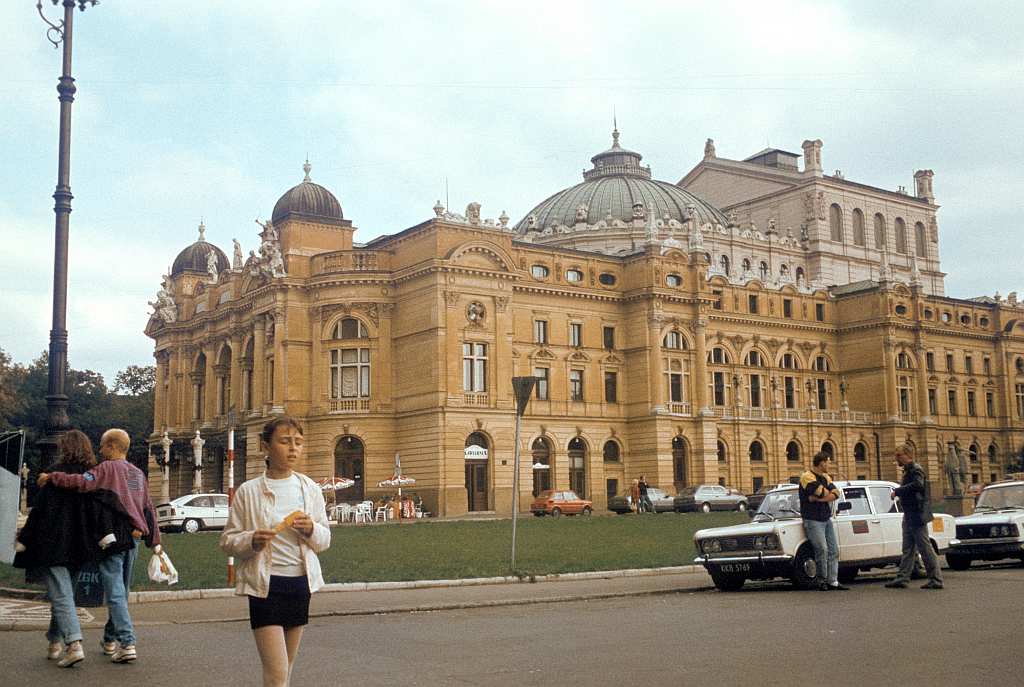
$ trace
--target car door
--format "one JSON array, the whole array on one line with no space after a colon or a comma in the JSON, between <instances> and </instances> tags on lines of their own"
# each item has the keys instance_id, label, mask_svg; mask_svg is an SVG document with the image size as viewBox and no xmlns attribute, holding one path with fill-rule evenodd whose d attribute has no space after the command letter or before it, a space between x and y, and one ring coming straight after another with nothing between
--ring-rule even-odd
<instances>
[{"instance_id":1,"label":"car door","mask_svg":"<svg viewBox=\"0 0 1024 687\"><path fill-rule=\"evenodd\" d=\"M667 505L665 492L658 488L648 487L648 496L653 506L654 511L658 512L671 509L671 499Z\"/></svg>"},{"instance_id":2,"label":"car door","mask_svg":"<svg viewBox=\"0 0 1024 687\"><path fill-rule=\"evenodd\" d=\"M229 510L228 505L228 499L226 495L213 495L213 516L214 520L211 524L217 527L224 527L226 524Z\"/></svg>"},{"instance_id":3,"label":"car door","mask_svg":"<svg viewBox=\"0 0 1024 687\"><path fill-rule=\"evenodd\" d=\"M872 511L866 487L860 486L847 486L842 489L842 497L838 503L850 502L850 508L841 511L837 509L834 520L840 547L840 562L862 561L884 557L884 536L881 523Z\"/></svg>"},{"instance_id":4,"label":"car door","mask_svg":"<svg viewBox=\"0 0 1024 687\"><path fill-rule=\"evenodd\" d=\"M713 488L713 496L714 502L712 507L716 510L731 510L733 506L728 490L724 487L719 486Z\"/></svg>"},{"instance_id":5,"label":"car door","mask_svg":"<svg viewBox=\"0 0 1024 687\"><path fill-rule=\"evenodd\" d=\"M869 490L876 518L880 523L884 536L884 547L883 556L891 558L897 558L901 556L902 550L902 522L903 516L898 503L893 497L892 487L885 485L869 486Z\"/></svg>"}]
</instances>

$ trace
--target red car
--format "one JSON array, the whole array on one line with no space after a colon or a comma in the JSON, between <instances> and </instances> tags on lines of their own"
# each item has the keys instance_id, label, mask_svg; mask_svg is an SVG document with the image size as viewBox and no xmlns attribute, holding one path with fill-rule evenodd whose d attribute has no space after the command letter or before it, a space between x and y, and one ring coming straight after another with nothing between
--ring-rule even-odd
<instances>
[{"instance_id":1,"label":"red car","mask_svg":"<svg viewBox=\"0 0 1024 687\"><path fill-rule=\"evenodd\" d=\"M553 517L558 517L564 514L577 514L585 516L590 516L592 512L592 501L579 498L572 490L548 490L542 492L535 497L530 509L533 514L538 517L550 514Z\"/></svg>"}]
</instances>

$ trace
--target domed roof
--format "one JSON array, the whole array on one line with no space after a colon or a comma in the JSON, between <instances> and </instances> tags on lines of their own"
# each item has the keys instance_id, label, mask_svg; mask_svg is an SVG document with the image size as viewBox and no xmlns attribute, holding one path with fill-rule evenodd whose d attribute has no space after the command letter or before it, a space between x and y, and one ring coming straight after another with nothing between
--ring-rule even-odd
<instances>
[{"instance_id":1,"label":"domed roof","mask_svg":"<svg viewBox=\"0 0 1024 687\"><path fill-rule=\"evenodd\" d=\"M698 222L728 226L728 221L721 211L697 196L671 183L652 179L650 168L640 165L641 154L619 147L619 133L616 128L613 132L613 143L611 148L592 157L593 168L584 172L583 182L554 194L532 209L515 227L518 233L526 233L530 227L529 217L534 216L533 228L537 230L556 224L572 226L579 222L576 209L585 204L587 208L586 224L594 224L609 217L630 223L634 217L633 206L642 203L645 216L663 219L666 215L680 222L686 221L685 211L688 205L694 206Z\"/></svg>"},{"instance_id":2,"label":"domed roof","mask_svg":"<svg viewBox=\"0 0 1024 687\"><path fill-rule=\"evenodd\" d=\"M342 208L336 197L326 188L311 181L309 174L311 166L307 160L303 167L305 174L304 180L284 193L274 206L271 219L275 224L293 214L299 217L336 221L343 220Z\"/></svg>"},{"instance_id":3,"label":"domed roof","mask_svg":"<svg viewBox=\"0 0 1024 687\"><path fill-rule=\"evenodd\" d=\"M230 263L224 252L213 244L206 241L204 236L205 225L200 223L198 240L180 252L173 262L171 276L175 277L187 271L191 272L208 273L208 256L211 252L215 254L218 272L230 269Z\"/></svg>"}]
</instances>

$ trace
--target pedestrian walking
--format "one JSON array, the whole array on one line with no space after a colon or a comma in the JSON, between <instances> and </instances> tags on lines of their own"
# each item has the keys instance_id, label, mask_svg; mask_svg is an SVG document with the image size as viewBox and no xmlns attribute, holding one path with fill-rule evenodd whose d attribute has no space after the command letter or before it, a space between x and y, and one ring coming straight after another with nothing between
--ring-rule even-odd
<instances>
[{"instance_id":1,"label":"pedestrian walking","mask_svg":"<svg viewBox=\"0 0 1024 687\"><path fill-rule=\"evenodd\" d=\"M148 494L146 474L126 460L131 438L124 429L108 429L101 437L99 450L104 461L80 474L58 471L40 474L37 482L41 487L48 483L58 488L92 495L98 499L114 503L126 514L132 528L127 536L112 533L114 542L111 552L99 561L99 571L108 610L108 619L105 625L101 644L103 652L115 663L127 663L137 660L136 637L128 606L128 598L134 565L138 555L137 539L143 539L148 547L152 548L160 543L160 533L156 521L155 510Z\"/></svg>"},{"instance_id":2,"label":"pedestrian walking","mask_svg":"<svg viewBox=\"0 0 1024 687\"><path fill-rule=\"evenodd\" d=\"M903 513L902 528L902 555L896 579L884 585L889 588L906 588L913 572L919 554L923 560L928 580L921 588L933 590L943 589L944 585L937 556L931 544L928 532L928 524L933 518L930 502L930 489L928 480L923 468L914 459L914 447L909 444L904 444L896 450L895 459L898 465L902 467L903 473L900 486L894 490L894 496L899 497Z\"/></svg>"},{"instance_id":3,"label":"pedestrian walking","mask_svg":"<svg viewBox=\"0 0 1024 687\"><path fill-rule=\"evenodd\" d=\"M317 554L329 548L331 537L322 491L310 478L296 471L303 454L304 442L302 427L294 418L282 416L267 422L261 433L261 449L266 453L267 469L261 476L245 482L235 493L227 524L220 539L220 549L239 560L236 570L236 594L249 596L250 624L261 661L264 687L288 687L304 628L308 623L310 596L324 584Z\"/></svg>"},{"instance_id":4,"label":"pedestrian walking","mask_svg":"<svg viewBox=\"0 0 1024 687\"><path fill-rule=\"evenodd\" d=\"M830 458L827 454L820 452L813 457L812 468L801 475L799 483L800 510L806 535L814 550L817 573L816 588L822 591L850 589L838 582L838 563L839 553L838 540L832 517L831 503L838 499L840 494L827 471Z\"/></svg>"},{"instance_id":5,"label":"pedestrian walking","mask_svg":"<svg viewBox=\"0 0 1024 687\"><path fill-rule=\"evenodd\" d=\"M653 504L649 497L648 491L649 487L645 475L641 475L638 483L639 495L641 510L638 512L654 512Z\"/></svg>"},{"instance_id":6,"label":"pedestrian walking","mask_svg":"<svg viewBox=\"0 0 1024 687\"><path fill-rule=\"evenodd\" d=\"M640 497L639 480L635 478L632 482L630 490L631 508L635 513L642 513L641 506Z\"/></svg>"}]
</instances>

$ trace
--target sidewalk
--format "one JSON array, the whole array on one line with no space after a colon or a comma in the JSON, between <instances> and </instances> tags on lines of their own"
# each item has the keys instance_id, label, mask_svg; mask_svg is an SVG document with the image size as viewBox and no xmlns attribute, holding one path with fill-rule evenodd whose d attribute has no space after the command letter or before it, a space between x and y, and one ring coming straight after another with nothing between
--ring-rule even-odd
<instances>
[{"instance_id":1,"label":"sidewalk","mask_svg":"<svg viewBox=\"0 0 1024 687\"><path fill-rule=\"evenodd\" d=\"M701 566L681 566L670 568L612 571L545 576L532 581L513 578L490 578L467 580L334 584L315 594L311 604L310 617L323 617L403 613L545 603L671 593L704 589L710 587L710 579ZM231 590L195 590L188 592L142 592L132 601L131 612L135 626L248 621L247 598L234 596ZM0 620L0 631L44 631L49 620L46 615L28 619ZM105 608L95 609L93 621L83 623L83 629L101 628L106 619ZM157 602L155 595L177 598Z\"/></svg>"}]
</instances>

